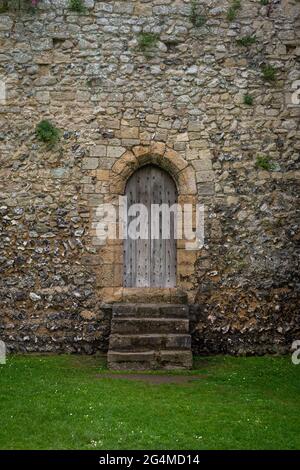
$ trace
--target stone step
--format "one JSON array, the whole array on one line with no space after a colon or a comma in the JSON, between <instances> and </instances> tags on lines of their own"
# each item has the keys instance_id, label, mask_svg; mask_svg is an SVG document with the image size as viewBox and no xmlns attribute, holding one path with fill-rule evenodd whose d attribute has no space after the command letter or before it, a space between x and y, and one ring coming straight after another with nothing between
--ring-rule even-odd
<instances>
[{"instance_id":1,"label":"stone step","mask_svg":"<svg viewBox=\"0 0 300 470\"><path fill-rule=\"evenodd\" d=\"M187 334L128 334L124 335L116 334L112 334L110 338L110 348L114 351L133 351L137 352L153 350L191 350L191 336Z\"/></svg>"},{"instance_id":2,"label":"stone step","mask_svg":"<svg viewBox=\"0 0 300 470\"><path fill-rule=\"evenodd\" d=\"M168 351L162 350L158 351L139 352L130 352L108 351L108 365L110 369L117 370L146 370L161 369L165 370L184 369L189 369L192 365L192 355L191 351Z\"/></svg>"},{"instance_id":3,"label":"stone step","mask_svg":"<svg viewBox=\"0 0 300 470\"><path fill-rule=\"evenodd\" d=\"M122 317L131 317L140 318L142 317L153 318L157 317L162 318L189 318L189 309L188 305L172 304L160 304L162 305L154 304L113 304L113 315L115 318Z\"/></svg>"},{"instance_id":4,"label":"stone step","mask_svg":"<svg viewBox=\"0 0 300 470\"><path fill-rule=\"evenodd\" d=\"M122 288L120 293L122 298L122 303L155 303L182 304L186 304L188 300L187 293L178 288Z\"/></svg>"},{"instance_id":5,"label":"stone step","mask_svg":"<svg viewBox=\"0 0 300 470\"><path fill-rule=\"evenodd\" d=\"M111 324L111 335L118 334L143 334L152 333L163 334L167 333L180 334L189 333L189 320L180 318L133 318L129 317L123 318L117 318L113 316Z\"/></svg>"},{"instance_id":6,"label":"stone step","mask_svg":"<svg viewBox=\"0 0 300 470\"><path fill-rule=\"evenodd\" d=\"M114 303L112 307L112 317L108 356L108 366L115 370L147 370L160 369L167 370L192 368L191 338L189 331L189 306L175 302L154 303L136 302L131 301L123 304Z\"/></svg>"}]
</instances>

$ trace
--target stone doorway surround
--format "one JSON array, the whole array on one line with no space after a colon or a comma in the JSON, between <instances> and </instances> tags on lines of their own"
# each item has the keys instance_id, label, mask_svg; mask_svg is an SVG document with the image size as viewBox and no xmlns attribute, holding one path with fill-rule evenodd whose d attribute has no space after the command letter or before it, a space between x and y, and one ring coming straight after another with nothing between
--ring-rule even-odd
<instances>
[{"instance_id":1,"label":"stone doorway surround","mask_svg":"<svg viewBox=\"0 0 300 470\"><path fill-rule=\"evenodd\" d=\"M92 243L95 249L99 262L93 263L96 272L98 296L104 303L127 302L149 302L159 298L161 302L174 303L186 291L189 302L193 302L194 292L193 278L195 261L199 255L199 250L185 250L185 239L177 240L177 271L176 288L159 289L155 288L123 288L123 240L117 239L107 239L105 244L100 245L96 235L95 222L93 218L96 207L91 207L91 227ZM168 172L174 180L177 188L179 204L193 204L194 213L198 199L195 172L193 168L180 154L161 142L154 142L149 145L138 145L126 150L115 162L110 170L93 170L98 181L106 182L107 192L104 199L105 203L111 203L117 207L119 203L119 196L124 196L127 181L135 171L145 165L150 164L156 165ZM192 225L195 229L195 214L193 214Z\"/></svg>"}]
</instances>

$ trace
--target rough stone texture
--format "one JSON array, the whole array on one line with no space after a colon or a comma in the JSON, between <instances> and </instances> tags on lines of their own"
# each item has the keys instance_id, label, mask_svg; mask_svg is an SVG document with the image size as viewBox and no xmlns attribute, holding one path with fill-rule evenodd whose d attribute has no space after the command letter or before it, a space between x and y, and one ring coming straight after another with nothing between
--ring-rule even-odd
<instances>
[{"instance_id":1,"label":"rough stone texture","mask_svg":"<svg viewBox=\"0 0 300 470\"><path fill-rule=\"evenodd\" d=\"M183 262L179 274L180 287L196 292L193 319L193 350L198 353L224 352L243 353L288 352L293 339L299 339L299 222L297 215L299 168L299 106L291 104L292 85L299 77L299 1L272 2L272 6L262 7L259 1L244 1L234 22L228 22L226 15L230 2L215 0L202 1L208 22L198 29L190 21L191 2L182 0L86 2L86 13L79 15L69 11L66 0L40 0L37 14L7 12L0 15L0 78L6 82L7 100L0 102L0 190L1 197L0 268L0 336L11 350L90 352L107 349L111 311L101 304L103 292L110 293L114 285L119 286L120 256L106 248L106 256L96 244L91 219L92 210L110 195L111 176L125 150L138 153L140 146L156 145L167 149L171 166L173 157L188 164L182 171L182 180L190 190L192 169L196 173L197 197L206 207L206 243L195 263ZM61 141L51 150L37 140L34 130L37 123L46 117L61 129ZM138 47L137 35L142 31L156 33L160 39L145 55ZM261 71L262 64L271 64L277 69L276 83L263 81ZM268 155L274 164L272 172L255 167L257 155ZM237 44L236 39L255 34L257 42L245 48ZM243 104L244 93L253 95L253 107ZM110 267L102 276L103 259Z\"/></svg>"},{"instance_id":2,"label":"rough stone texture","mask_svg":"<svg viewBox=\"0 0 300 470\"><path fill-rule=\"evenodd\" d=\"M142 370L153 369L190 369L192 364L191 337L189 333L189 309L187 305L169 304L160 304L115 304L112 309L111 333L109 342L108 359L108 366L113 370L136 369Z\"/></svg>"}]
</instances>

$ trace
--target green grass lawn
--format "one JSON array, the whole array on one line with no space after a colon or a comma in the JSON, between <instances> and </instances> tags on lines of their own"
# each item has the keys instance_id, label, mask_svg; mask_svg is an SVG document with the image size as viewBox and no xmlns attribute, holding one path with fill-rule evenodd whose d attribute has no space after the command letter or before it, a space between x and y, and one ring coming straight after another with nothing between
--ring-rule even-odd
<instances>
[{"instance_id":1,"label":"green grass lawn","mask_svg":"<svg viewBox=\"0 0 300 470\"><path fill-rule=\"evenodd\" d=\"M73 356L45 356L26 355L22 356L10 356L6 365L0 365L0 449L7 449L197 449L300 449L300 366L293 366L289 357L248 357L240 358L223 356L203 358L195 358L195 370L183 374L202 374L200 380L177 384L151 384L138 381L100 377L107 372L103 357Z\"/></svg>"}]
</instances>

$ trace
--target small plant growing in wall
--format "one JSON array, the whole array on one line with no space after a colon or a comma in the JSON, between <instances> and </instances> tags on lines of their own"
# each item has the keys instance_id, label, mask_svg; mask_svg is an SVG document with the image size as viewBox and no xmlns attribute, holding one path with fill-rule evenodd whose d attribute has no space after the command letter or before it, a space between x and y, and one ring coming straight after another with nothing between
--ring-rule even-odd
<instances>
[{"instance_id":1,"label":"small plant growing in wall","mask_svg":"<svg viewBox=\"0 0 300 470\"><path fill-rule=\"evenodd\" d=\"M194 0L192 0L191 5L190 21L195 27L199 28L205 25L207 21L207 16L204 11L205 10L199 10L199 6L198 1Z\"/></svg>"},{"instance_id":2,"label":"small plant growing in wall","mask_svg":"<svg viewBox=\"0 0 300 470\"><path fill-rule=\"evenodd\" d=\"M271 163L270 157L262 155L258 155L256 159L256 163L255 164L256 168L261 169L268 171L270 171L275 170L276 166L272 161Z\"/></svg>"},{"instance_id":3,"label":"small plant growing in wall","mask_svg":"<svg viewBox=\"0 0 300 470\"><path fill-rule=\"evenodd\" d=\"M241 8L241 4L240 0L233 0L232 4L231 5L228 10L227 14L227 18L230 22L235 20L239 9Z\"/></svg>"},{"instance_id":4,"label":"small plant growing in wall","mask_svg":"<svg viewBox=\"0 0 300 470\"><path fill-rule=\"evenodd\" d=\"M276 70L272 65L266 64L268 65L263 65L261 69L263 78L266 81L271 82L275 82L276 80Z\"/></svg>"},{"instance_id":5,"label":"small plant growing in wall","mask_svg":"<svg viewBox=\"0 0 300 470\"><path fill-rule=\"evenodd\" d=\"M269 0L260 0L261 5L263 6L267 6L269 4Z\"/></svg>"},{"instance_id":6,"label":"small plant growing in wall","mask_svg":"<svg viewBox=\"0 0 300 470\"><path fill-rule=\"evenodd\" d=\"M69 0L69 9L74 12L83 13L85 10L84 1L82 0Z\"/></svg>"},{"instance_id":7,"label":"small plant growing in wall","mask_svg":"<svg viewBox=\"0 0 300 470\"><path fill-rule=\"evenodd\" d=\"M140 50L146 55L148 55L151 48L152 49L156 45L159 39L158 35L153 33L140 33L138 36L138 45Z\"/></svg>"},{"instance_id":8,"label":"small plant growing in wall","mask_svg":"<svg viewBox=\"0 0 300 470\"><path fill-rule=\"evenodd\" d=\"M243 101L245 105L252 106L253 104L253 100L254 102L253 96L247 93L244 96Z\"/></svg>"},{"instance_id":9,"label":"small plant growing in wall","mask_svg":"<svg viewBox=\"0 0 300 470\"><path fill-rule=\"evenodd\" d=\"M60 132L59 131L50 121L46 120L41 120L37 125L35 131L38 139L43 142L47 143L50 147L54 146L59 140L60 136Z\"/></svg>"},{"instance_id":10,"label":"small plant growing in wall","mask_svg":"<svg viewBox=\"0 0 300 470\"><path fill-rule=\"evenodd\" d=\"M9 10L8 5L8 0L2 0L0 3L0 15L1 13L5 13Z\"/></svg>"},{"instance_id":11,"label":"small plant growing in wall","mask_svg":"<svg viewBox=\"0 0 300 470\"><path fill-rule=\"evenodd\" d=\"M0 0L0 14L5 13L9 11L23 11L21 10L34 12L39 2L39 0Z\"/></svg>"},{"instance_id":12,"label":"small plant growing in wall","mask_svg":"<svg viewBox=\"0 0 300 470\"><path fill-rule=\"evenodd\" d=\"M241 46L247 47L255 43L256 43L256 36L251 36L247 35L249 36L245 36L236 40L237 44Z\"/></svg>"}]
</instances>

